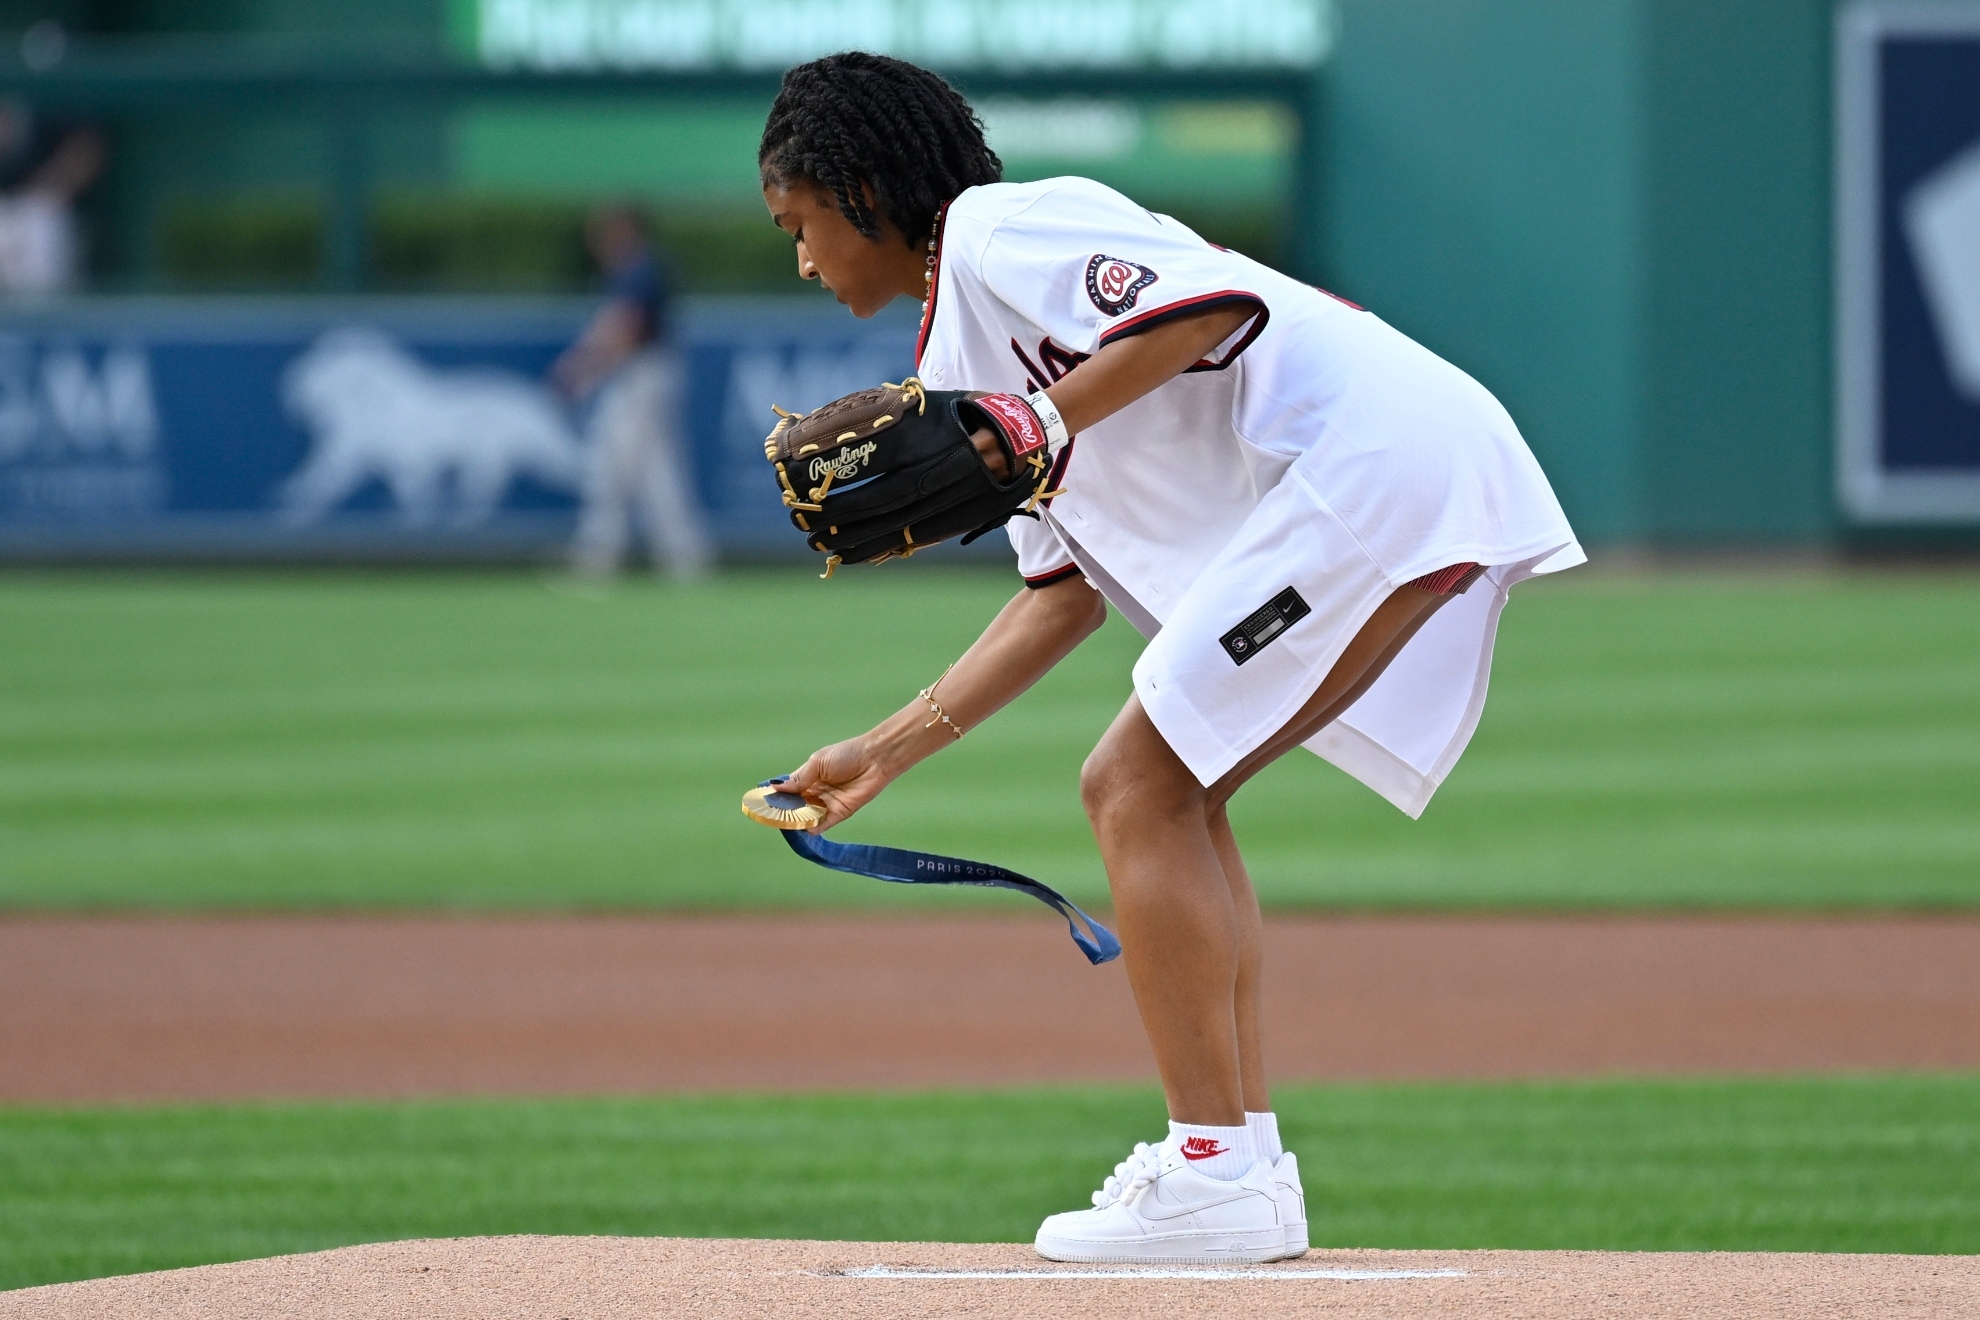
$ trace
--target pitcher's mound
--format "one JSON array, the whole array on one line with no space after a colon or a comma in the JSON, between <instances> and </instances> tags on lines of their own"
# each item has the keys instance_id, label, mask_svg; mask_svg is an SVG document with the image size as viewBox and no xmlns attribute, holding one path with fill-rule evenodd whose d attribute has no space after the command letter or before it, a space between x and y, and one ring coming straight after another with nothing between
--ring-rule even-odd
<instances>
[{"instance_id":1,"label":"pitcher's mound","mask_svg":"<svg viewBox=\"0 0 1980 1320\"><path fill-rule=\"evenodd\" d=\"M613 1320L675 1315L848 1317L1243 1315L1249 1320L1296 1315L1522 1317L1669 1316L1738 1318L1873 1315L1880 1317L1980 1316L1980 1257L1688 1253L1315 1251L1299 1261L1247 1269L1053 1265L1021 1245L518 1236L400 1242L27 1289L0 1295L0 1317L57 1320L316 1320Z\"/></svg>"}]
</instances>

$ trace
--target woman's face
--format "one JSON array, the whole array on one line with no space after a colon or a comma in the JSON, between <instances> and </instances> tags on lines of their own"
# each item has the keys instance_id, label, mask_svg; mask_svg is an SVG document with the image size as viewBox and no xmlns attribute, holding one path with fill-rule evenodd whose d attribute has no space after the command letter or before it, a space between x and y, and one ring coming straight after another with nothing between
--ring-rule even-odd
<instances>
[{"instance_id":1,"label":"woman's face","mask_svg":"<svg viewBox=\"0 0 1980 1320\"><path fill-rule=\"evenodd\" d=\"M858 232L839 210L833 194L808 180L789 185L774 182L763 186L764 199L775 223L794 238L801 279L817 279L860 318L872 317L898 296L925 296L925 255L906 244L897 230L882 216L879 236L870 238Z\"/></svg>"}]
</instances>

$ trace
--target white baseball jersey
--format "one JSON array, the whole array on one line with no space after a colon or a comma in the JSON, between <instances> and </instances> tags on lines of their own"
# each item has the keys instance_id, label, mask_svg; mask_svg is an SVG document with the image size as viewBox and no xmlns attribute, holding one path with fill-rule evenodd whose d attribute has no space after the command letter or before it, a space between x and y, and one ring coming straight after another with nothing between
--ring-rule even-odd
<instances>
[{"instance_id":1,"label":"white baseball jersey","mask_svg":"<svg viewBox=\"0 0 1980 1320\"><path fill-rule=\"evenodd\" d=\"M950 203L941 226L939 268L918 350L919 372L932 388L1028 391L1049 386L1103 346L1198 309L1238 305L1255 313L1200 363L1074 439L1057 483L1065 489L1039 520L1013 519L1009 530L1025 579L1036 586L1079 570L1152 641L1135 669L1136 689L1156 726L1205 785L1213 782L1296 714L1366 619L1397 585L1460 562L1489 566L1485 580L1439 612L1355 706L1309 746L1416 815L1462 751L1479 716L1499 607L1514 580L1584 560L1547 480L1504 409L1475 381L1366 311L1203 240L1186 227L1087 179L972 187Z\"/></svg>"}]
</instances>

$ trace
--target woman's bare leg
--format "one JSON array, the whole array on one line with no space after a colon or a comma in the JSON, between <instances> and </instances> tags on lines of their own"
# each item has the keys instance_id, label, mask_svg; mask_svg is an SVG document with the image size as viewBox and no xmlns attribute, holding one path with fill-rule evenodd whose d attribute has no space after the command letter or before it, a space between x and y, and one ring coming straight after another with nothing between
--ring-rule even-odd
<instances>
[{"instance_id":1,"label":"woman's bare leg","mask_svg":"<svg viewBox=\"0 0 1980 1320\"><path fill-rule=\"evenodd\" d=\"M1271 1111L1262 1043L1262 974L1263 970L1262 921L1257 900L1222 803L1210 805L1205 820L1232 899L1238 926L1238 968L1234 988L1234 1017L1243 1108L1246 1112L1263 1113Z\"/></svg>"},{"instance_id":2,"label":"woman's bare leg","mask_svg":"<svg viewBox=\"0 0 1980 1320\"><path fill-rule=\"evenodd\" d=\"M1233 1127L1244 1123L1235 1004L1243 929L1234 897L1207 825L1205 792L1132 698L1089 758L1082 774L1082 794L1107 871L1130 983L1162 1077L1171 1116L1179 1122Z\"/></svg>"},{"instance_id":3,"label":"woman's bare leg","mask_svg":"<svg viewBox=\"0 0 1980 1320\"><path fill-rule=\"evenodd\" d=\"M1181 1122L1219 1126L1242 1126L1246 1108L1268 1109L1261 1041L1262 930L1256 900L1224 811L1231 794L1262 767L1315 734L1359 696L1446 598L1408 587L1397 589L1362 629L1301 711L1275 736L1210 789L1203 787L1157 731L1136 698L1131 698L1087 762L1082 774L1082 796L1106 865L1131 985L1164 1085L1171 1117Z\"/></svg>"}]
</instances>

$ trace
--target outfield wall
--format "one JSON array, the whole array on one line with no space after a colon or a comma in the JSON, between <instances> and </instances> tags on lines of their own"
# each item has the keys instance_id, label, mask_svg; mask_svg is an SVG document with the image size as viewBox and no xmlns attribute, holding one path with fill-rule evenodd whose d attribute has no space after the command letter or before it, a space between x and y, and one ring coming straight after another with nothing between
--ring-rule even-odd
<instances>
[{"instance_id":1,"label":"outfield wall","mask_svg":"<svg viewBox=\"0 0 1980 1320\"><path fill-rule=\"evenodd\" d=\"M1831 490L1829 369L1830 5L1824 0L1729 5L1697 0L1343 0L1339 45L1322 81L1325 189L1319 209L1326 279L1482 378L1519 419L1585 538L1603 542L1818 542L1844 530Z\"/></svg>"},{"instance_id":2,"label":"outfield wall","mask_svg":"<svg viewBox=\"0 0 1980 1320\"><path fill-rule=\"evenodd\" d=\"M549 390L544 373L596 304L588 299L376 299L87 299L0 315L0 557L17 561L102 558L550 559L569 541L589 438L587 413ZM679 417L699 499L726 556L805 555L761 456L774 404L799 411L912 368L913 316L894 313L861 323L822 299L687 299L678 311L687 385Z\"/></svg>"},{"instance_id":3,"label":"outfield wall","mask_svg":"<svg viewBox=\"0 0 1980 1320\"><path fill-rule=\"evenodd\" d=\"M1508 403L1590 544L1822 546L1876 541L1890 525L1924 529L1943 543L1980 544L1980 367L1951 382L1914 305L1901 367L1843 343L1843 375L1928 377L1939 435L1871 455L1895 469L1922 453L1957 457L1970 494L1954 499L1838 499L1834 286L1835 10L1831 0L1583 0L1339 0L1340 29L1314 82L1319 132L1300 147L1318 167L1319 195L1292 199L1289 251L1318 247L1318 277L1468 369ZM168 185L239 186L186 164L197 155L272 182L321 168L293 135L321 126L256 121L242 141L217 154L198 133L150 153L133 150L125 200ZM380 180L440 179L438 136L378 141ZM1865 206L1891 207L1975 140L1942 142ZM1980 81L1968 76L1958 114L1935 112L1938 129L1965 134L1966 115L1980 116ZM1880 233L1888 286L1916 276L1895 239ZM15 516L0 503L0 549L25 545ZM1942 6L1882 6L1917 13L1980 13L1971 0ZM57 532L35 528L36 546L55 545ZM491 154L517 165L507 138Z\"/></svg>"}]
</instances>

